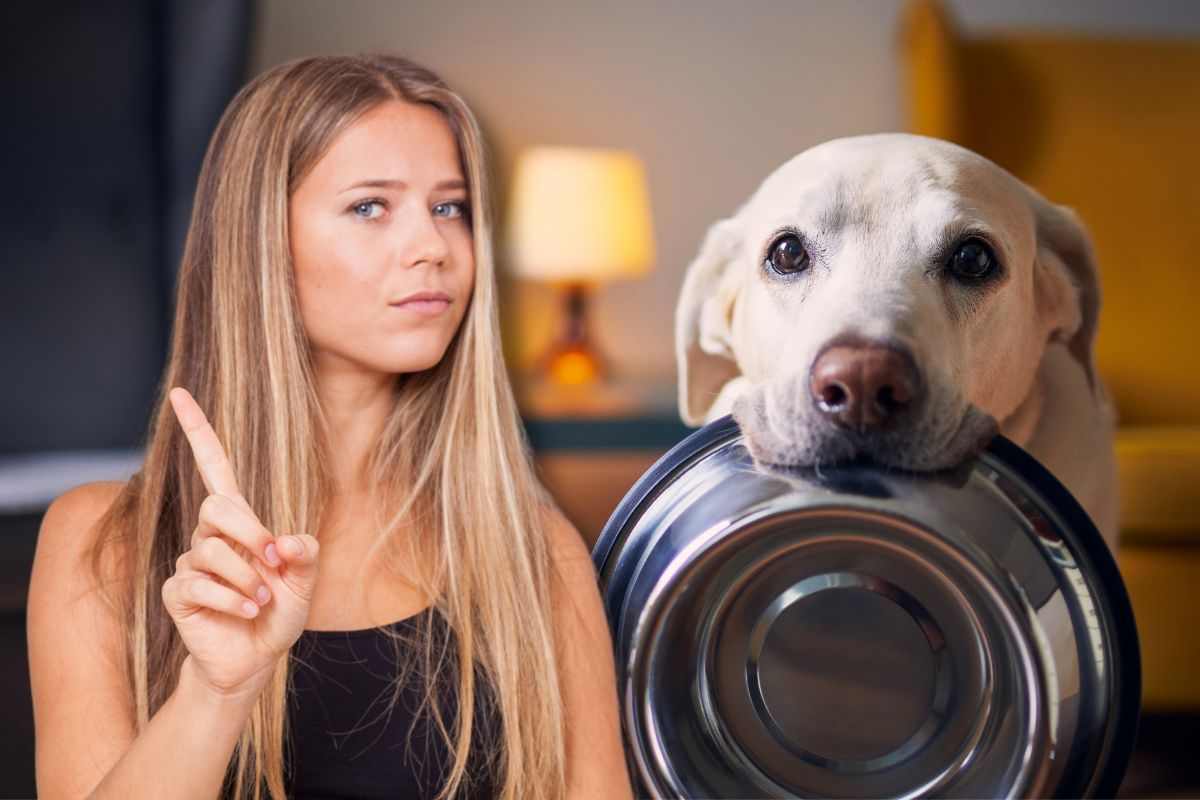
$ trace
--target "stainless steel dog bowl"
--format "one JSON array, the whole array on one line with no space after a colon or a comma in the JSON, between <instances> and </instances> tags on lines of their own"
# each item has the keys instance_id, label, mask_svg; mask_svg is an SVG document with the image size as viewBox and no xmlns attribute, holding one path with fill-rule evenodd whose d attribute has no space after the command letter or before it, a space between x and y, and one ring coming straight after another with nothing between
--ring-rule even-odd
<instances>
[{"instance_id":1,"label":"stainless steel dog bowl","mask_svg":"<svg viewBox=\"0 0 1200 800\"><path fill-rule=\"evenodd\" d=\"M614 641L627 752L641 793L659 797L944 797L1113 796L1128 762L1139 714L1140 664L1131 608L1112 557L1090 519L1061 485L1027 453L1001 436L954 476L915 476L864 465L807 473L766 470L754 465L734 420L727 416L693 433L662 458L630 491L606 525L593 552Z\"/></svg>"}]
</instances>

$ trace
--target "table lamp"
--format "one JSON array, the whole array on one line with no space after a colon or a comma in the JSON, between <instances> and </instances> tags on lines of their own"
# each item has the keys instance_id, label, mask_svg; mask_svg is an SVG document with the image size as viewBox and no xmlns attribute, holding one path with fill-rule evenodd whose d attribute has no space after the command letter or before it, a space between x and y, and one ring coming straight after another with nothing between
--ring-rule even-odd
<instances>
[{"instance_id":1,"label":"table lamp","mask_svg":"<svg viewBox=\"0 0 1200 800\"><path fill-rule=\"evenodd\" d=\"M642 277L649 272L655 256L644 170L639 158L626 151L592 148L534 147L521 152L514 171L507 235L511 268L516 277L553 283L561 288L565 301L565 327L536 367L549 380L560 385L583 386L603 379L606 372L604 361L589 338L586 317L587 293L598 284L612 280Z\"/></svg>"}]
</instances>

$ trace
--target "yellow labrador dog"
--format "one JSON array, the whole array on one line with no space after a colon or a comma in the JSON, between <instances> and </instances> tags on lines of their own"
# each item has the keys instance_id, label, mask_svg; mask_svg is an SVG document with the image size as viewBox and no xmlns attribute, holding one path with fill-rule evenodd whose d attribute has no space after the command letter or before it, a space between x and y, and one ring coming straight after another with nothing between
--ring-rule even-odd
<instances>
[{"instance_id":1,"label":"yellow labrador dog","mask_svg":"<svg viewBox=\"0 0 1200 800\"><path fill-rule=\"evenodd\" d=\"M1048 202L1028 186L980 155L945 141L905 134L881 134L833 140L805 151L776 170L733 215L712 225L687 273L675 313L680 416L694 426L731 412L743 430L752 456L761 463L812 467L864 458L902 469L931 472L952 467L977 453L999 431L1032 453L1068 487L1115 549L1117 517L1112 405L1092 360L1100 297L1090 239L1072 211Z\"/></svg>"}]
</instances>

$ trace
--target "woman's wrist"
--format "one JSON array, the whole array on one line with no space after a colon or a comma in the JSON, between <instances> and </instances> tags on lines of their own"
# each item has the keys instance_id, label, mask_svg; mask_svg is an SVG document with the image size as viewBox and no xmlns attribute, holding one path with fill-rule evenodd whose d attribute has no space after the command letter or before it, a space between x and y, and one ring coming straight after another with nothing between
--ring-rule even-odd
<instances>
[{"instance_id":1,"label":"woman's wrist","mask_svg":"<svg viewBox=\"0 0 1200 800\"><path fill-rule=\"evenodd\" d=\"M264 688L270 675L270 669L264 669L260 675L250 681L245 685L234 690L223 690L213 686L203 679L197 671L193 657L189 654L182 662L176 694L180 694L190 703L228 713L242 711L246 713L253 707Z\"/></svg>"}]
</instances>

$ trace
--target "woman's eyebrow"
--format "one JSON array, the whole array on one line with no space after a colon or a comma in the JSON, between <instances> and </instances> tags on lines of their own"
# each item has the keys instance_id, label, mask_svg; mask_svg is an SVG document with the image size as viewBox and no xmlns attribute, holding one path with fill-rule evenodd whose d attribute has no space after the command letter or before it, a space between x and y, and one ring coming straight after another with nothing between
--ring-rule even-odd
<instances>
[{"instance_id":1,"label":"woman's eyebrow","mask_svg":"<svg viewBox=\"0 0 1200 800\"><path fill-rule=\"evenodd\" d=\"M398 179L370 179L358 182L341 190L339 194L360 188L392 188L402 190L408 188L408 184ZM434 190L466 189L466 183L461 179L450 179L442 181L435 185Z\"/></svg>"}]
</instances>

